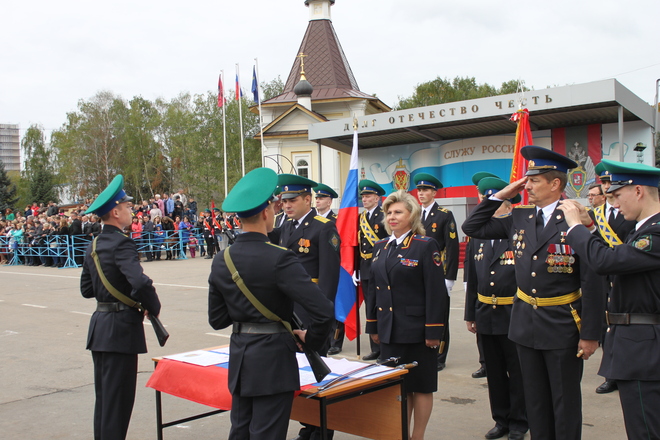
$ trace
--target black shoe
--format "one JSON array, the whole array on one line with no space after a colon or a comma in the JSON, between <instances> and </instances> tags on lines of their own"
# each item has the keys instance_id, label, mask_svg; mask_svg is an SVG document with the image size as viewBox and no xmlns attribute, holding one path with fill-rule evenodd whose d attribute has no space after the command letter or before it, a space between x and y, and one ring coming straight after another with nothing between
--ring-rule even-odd
<instances>
[{"instance_id":1,"label":"black shoe","mask_svg":"<svg viewBox=\"0 0 660 440\"><path fill-rule=\"evenodd\" d=\"M341 353L342 349L334 346L329 348L327 354L330 355L336 355L340 353Z\"/></svg>"},{"instance_id":2,"label":"black shoe","mask_svg":"<svg viewBox=\"0 0 660 440\"><path fill-rule=\"evenodd\" d=\"M437 371L441 371L445 369L446 365L444 362L440 362L440 360L437 365Z\"/></svg>"},{"instance_id":3,"label":"black shoe","mask_svg":"<svg viewBox=\"0 0 660 440\"><path fill-rule=\"evenodd\" d=\"M486 377L486 370L484 366L481 366L479 369L472 373L472 378L482 378Z\"/></svg>"},{"instance_id":4,"label":"black shoe","mask_svg":"<svg viewBox=\"0 0 660 440\"><path fill-rule=\"evenodd\" d=\"M601 394L611 393L612 392L618 389L618 386L616 382L611 380L607 380L596 389L596 393Z\"/></svg>"},{"instance_id":5,"label":"black shoe","mask_svg":"<svg viewBox=\"0 0 660 440\"><path fill-rule=\"evenodd\" d=\"M497 439L502 437L508 433L510 429L496 425L496 426L486 433L485 436L486 439Z\"/></svg>"},{"instance_id":6,"label":"black shoe","mask_svg":"<svg viewBox=\"0 0 660 440\"><path fill-rule=\"evenodd\" d=\"M213 259L213 257L211 256L208 256L204 257L204 259Z\"/></svg>"},{"instance_id":7,"label":"black shoe","mask_svg":"<svg viewBox=\"0 0 660 440\"><path fill-rule=\"evenodd\" d=\"M372 352L362 357L362 360L376 360L380 356L380 352Z\"/></svg>"},{"instance_id":8,"label":"black shoe","mask_svg":"<svg viewBox=\"0 0 660 440\"><path fill-rule=\"evenodd\" d=\"M511 440L523 440L525 435L525 432L518 431L514 430L511 430L509 433L508 439Z\"/></svg>"}]
</instances>

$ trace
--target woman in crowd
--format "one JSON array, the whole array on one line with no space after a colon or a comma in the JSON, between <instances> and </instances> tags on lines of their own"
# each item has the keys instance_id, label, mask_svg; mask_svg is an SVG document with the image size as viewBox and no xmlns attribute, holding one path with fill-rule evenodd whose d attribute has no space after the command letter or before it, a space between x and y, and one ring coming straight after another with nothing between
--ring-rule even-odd
<instances>
[{"instance_id":1,"label":"woman in crowd","mask_svg":"<svg viewBox=\"0 0 660 440\"><path fill-rule=\"evenodd\" d=\"M191 232L193 228L193 226L188 217L189 216L184 216L182 221L179 224L179 233L181 236L182 248L182 252L185 257L186 254L186 248L188 243L190 239Z\"/></svg>"},{"instance_id":2,"label":"woman in crowd","mask_svg":"<svg viewBox=\"0 0 660 440\"><path fill-rule=\"evenodd\" d=\"M154 255L156 260L161 260L161 250L163 246L164 240L164 234L160 215L153 218L154 227L153 225L154 241L154 250L155 248Z\"/></svg>"},{"instance_id":3,"label":"woman in crowd","mask_svg":"<svg viewBox=\"0 0 660 440\"><path fill-rule=\"evenodd\" d=\"M152 205L152 209L150 211L150 217L153 219L155 219L155 217L162 217L163 215L162 211L160 210L157 203L153 203Z\"/></svg>"},{"instance_id":4,"label":"woman in crowd","mask_svg":"<svg viewBox=\"0 0 660 440\"><path fill-rule=\"evenodd\" d=\"M14 219L15 221L15 214L14 214L12 209L11 208L7 208L5 211L5 220L8 222L12 222Z\"/></svg>"},{"instance_id":5,"label":"woman in crowd","mask_svg":"<svg viewBox=\"0 0 660 440\"><path fill-rule=\"evenodd\" d=\"M131 238L136 241L138 241L141 237L141 233L143 228L139 218L135 215L132 219L131 228Z\"/></svg>"},{"instance_id":6,"label":"woman in crowd","mask_svg":"<svg viewBox=\"0 0 660 440\"><path fill-rule=\"evenodd\" d=\"M377 242L374 248L369 287L372 296L377 301L367 312L367 332L376 343L380 343L382 360L398 356L401 364L417 361L418 365L404 377L408 394L408 414L412 440L422 440L433 408L433 392L437 391L437 357L444 330L448 323L444 322L449 304L449 300L444 281L444 274L439 245L434 239L426 236L420 217L421 209L415 198L401 189L390 195L383 204L383 210L386 214L385 228L392 236Z\"/></svg>"},{"instance_id":7,"label":"woman in crowd","mask_svg":"<svg viewBox=\"0 0 660 440\"><path fill-rule=\"evenodd\" d=\"M165 216L161 218L162 224L162 228L164 232L165 238L166 256L166 260L172 260L172 250L177 245L176 233L174 223L171 218Z\"/></svg>"},{"instance_id":8,"label":"woman in crowd","mask_svg":"<svg viewBox=\"0 0 660 440\"><path fill-rule=\"evenodd\" d=\"M69 244L68 242L69 234L69 228L67 219L63 217L60 219L55 221L55 232L53 232L57 246L53 247L54 252L53 261L53 265L57 267L63 267L66 262Z\"/></svg>"}]
</instances>

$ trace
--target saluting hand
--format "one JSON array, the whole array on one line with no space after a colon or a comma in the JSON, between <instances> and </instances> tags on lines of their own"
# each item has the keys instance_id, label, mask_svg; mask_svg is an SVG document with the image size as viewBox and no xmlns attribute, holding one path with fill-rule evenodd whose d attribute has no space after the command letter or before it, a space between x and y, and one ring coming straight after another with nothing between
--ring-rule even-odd
<instances>
[{"instance_id":1,"label":"saluting hand","mask_svg":"<svg viewBox=\"0 0 660 440\"><path fill-rule=\"evenodd\" d=\"M505 200L510 199L514 197L520 193L524 188L527 181L527 177L523 177L523 178L511 183L501 190L494 194L494 197L500 200Z\"/></svg>"},{"instance_id":2,"label":"saluting hand","mask_svg":"<svg viewBox=\"0 0 660 440\"><path fill-rule=\"evenodd\" d=\"M564 199L566 200L560 200L558 208L564 212L565 219L569 227L571 227L578 224L582 224L586 226L593 224L591 218L583 205L578 202L574 200Z\"/></svg>"}]
</instances>

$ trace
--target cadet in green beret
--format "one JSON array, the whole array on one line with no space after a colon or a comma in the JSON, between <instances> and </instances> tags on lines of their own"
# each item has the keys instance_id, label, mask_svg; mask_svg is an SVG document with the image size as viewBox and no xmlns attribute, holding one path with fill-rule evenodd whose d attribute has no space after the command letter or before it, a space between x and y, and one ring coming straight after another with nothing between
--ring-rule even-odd
<instances>
[{"instance_id":1,"label":"cadet in green beret","mask_svg":"<svg viewBox=\"0 0 660 440\"><path fill-rule=\"evenodd\" d=\"M83 297L97 299L97 308L90 321L87 348L92 351L96 399L94 411L94 439L125 439L135 398L138 361L138 354L147 352L143 321L145 315L159 316L161 305L151 279L143 273L135 241L127 237L122 230L132 223L132 197L128 196L123 189L124 180L122 175L117 175L108 186L94 201L86 212L98 215L103 223L102 232L87 249L81 277L81 292ZM114 288L129 301L142 303L145 312L126 304L108 289ZM105 276L107 283L100 276L101 271ZM92 253L95 244L95 255Z\"/></svg>"},{"instance_id":2,"label":"cadet in green beret","mask_svg":"<svg viewBox=\"0 0 660 440\"><path fill-rule=\"evenodd\" d=\"M635 227L622 244L611 246L597 234L592 234L583 224L585 209L574 200L562 200L560 208L566 215L566 221L570 227L566 240L579 257L587 261L592 269L602 275L610 275L612 287L607 318L609 329L606 335L601 366L598 374L616 383L619 391L627 435L629 439L657 438L660 431L660 272L657 267L660 257L660 205L658 198L658 185L660 181L660 169L642 164L625 163L603 160L604 167L609 173L612 182L607 192L613 195L613 205L626 220L635 222Z\"/></svg>"},{"instance_id":3,"label":"cadet in green beret","mask_svg":"<svg viewBox=\"0 0 660 440\"><path fill-rule=\"evenodd\" d=\"M209 323L216 330L233 325L230 347L228 386L232 394L231 427L229 438L236 439L255 438L285 440L287 432L294 394L300 388L295 341L283 324L265 317L262 308L257 308L254 300L250 300L237 284L232 275L236 271L253 297L269 312L290 323L295 305L306 311L306 331L293 330L310 347L319 348L327 344L328 336L334 317L334 308L332 303L311 279L293 252L269 242L267 234L273 227L273 193L277 185L277 173L267 168L259 168L250 172L239 181L227 196L222 206L225 212L236 212L242 224L243 233L238 235L234 244L223 251L214 259L209 280Z\"/></svg>"},{"instance_id":4,"label":"cadet in green beret","mask_svg":"<svg viewBox=\"0 0 660 440\"><path fill-rule=\"evenodd\" d=\"M331 206L334 199L338 198L338 194L331 188L324 184L320 183L313 188L315 195L315 203L317 214L327 218L336 223L337 215L332 211Z\"/></svg>"},{"instance_id":5,"label":"cadet in green beret","mask_svg":"<svg viewBox=\"0 0 660 440\"><path fill-rule=\"evenodd\" d=\"M455 219L451 211L438 205L435 201L437 191L443 187L442 183L433 175L426 173L418 173L412 178L417 188L418 196L422 206L422 224L425 230L425 235L433 238L439 243L443 258L443 263L445 274L445 282L448 293L450 294L457 277L459 258L459 245ZM448 327L443 335L443 349L438 355L438 371L445 369L450 341L450 333ZM448 315L445 322L449 322ZM451 310L447 307L447 313Z\"/></svg>"},{"instance_id":6,"label":"cadet in green beret","mask_svg":"<svg viewBox=\"0 0 660 440\"><path fill-rule=\"evenodd\" d=\"M465 320L469 331L477 335L484 358L484 372L488 379L488 389L491 412L495 425L484 437L488 439L500 438L508 432L511 439L521 439L528 430L522 375L515 343L508 338L511 310L516 289L514 248L508 240L495 240L472 238L467 246L464 272L466 276ZM488 197L506 187L508 183L496 177L485 177L477 182L478 190L483 197ZM506 199L492 216L497 217L511 216L512 202ZM519 202L520 194L513 201Z\"/></svg>"}]
</instances>

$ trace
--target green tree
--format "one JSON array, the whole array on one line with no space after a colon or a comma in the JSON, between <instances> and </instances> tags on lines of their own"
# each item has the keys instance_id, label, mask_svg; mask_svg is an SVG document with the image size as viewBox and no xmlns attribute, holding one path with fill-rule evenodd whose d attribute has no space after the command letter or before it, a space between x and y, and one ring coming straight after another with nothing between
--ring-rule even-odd
<instances>
[{"instance_id":1,"label":"green tree","mask_svg":"<svg viewBox=\"0 0 660 440\"><path fill-rule=\"evenodd\" d=\"M59 202L59 192L57 184L57 177L55 171L54 156L51 149L46 146L43 130L39 125L31 125L27 130L21 142L23 153L25 158L24 167L22 174L22 181L24 190L22 195L27 203L31 202L44 203L51 201Z\"/></svg>"},{"instance_id":2,"label":"green tree","mask_svg":"<svg viewBox=\"0 0 660 440\"><path fill-rule=\"evenodd\" d=\"M400 98L395 110L405 109L466 100L512 93L516 93L518 86L518 80L512 80L505 82L498 88L486 83L479 85L474 77L457 77L450 81L449 79L437 77L436 79L426 82L417 85L412 96L408 98Z\"/></svg>"},{"instance_id":3,"label":"green tree","mask_svg":"<svg viewBox=\"0 0 660 440\"><path fill-rule=\"evenodd\" d=\"M262 82L261 87L264 96L262 100L264 101L270 99L283 93L284 89L284 84L279 74L276 78L268 82Z\"/></svg>"},{"instance_id":4,"label":"green tree","mask_svg":"<svg viewBox=\"0 0 660 440\"><path fill-rule=\"evenodd\" d=\"M5 169L4 163L0 159L0 212L4 213L7 208L14 210L19 199L17 195L17 187L11 180Z\"/></svg>"}]
</instances>

